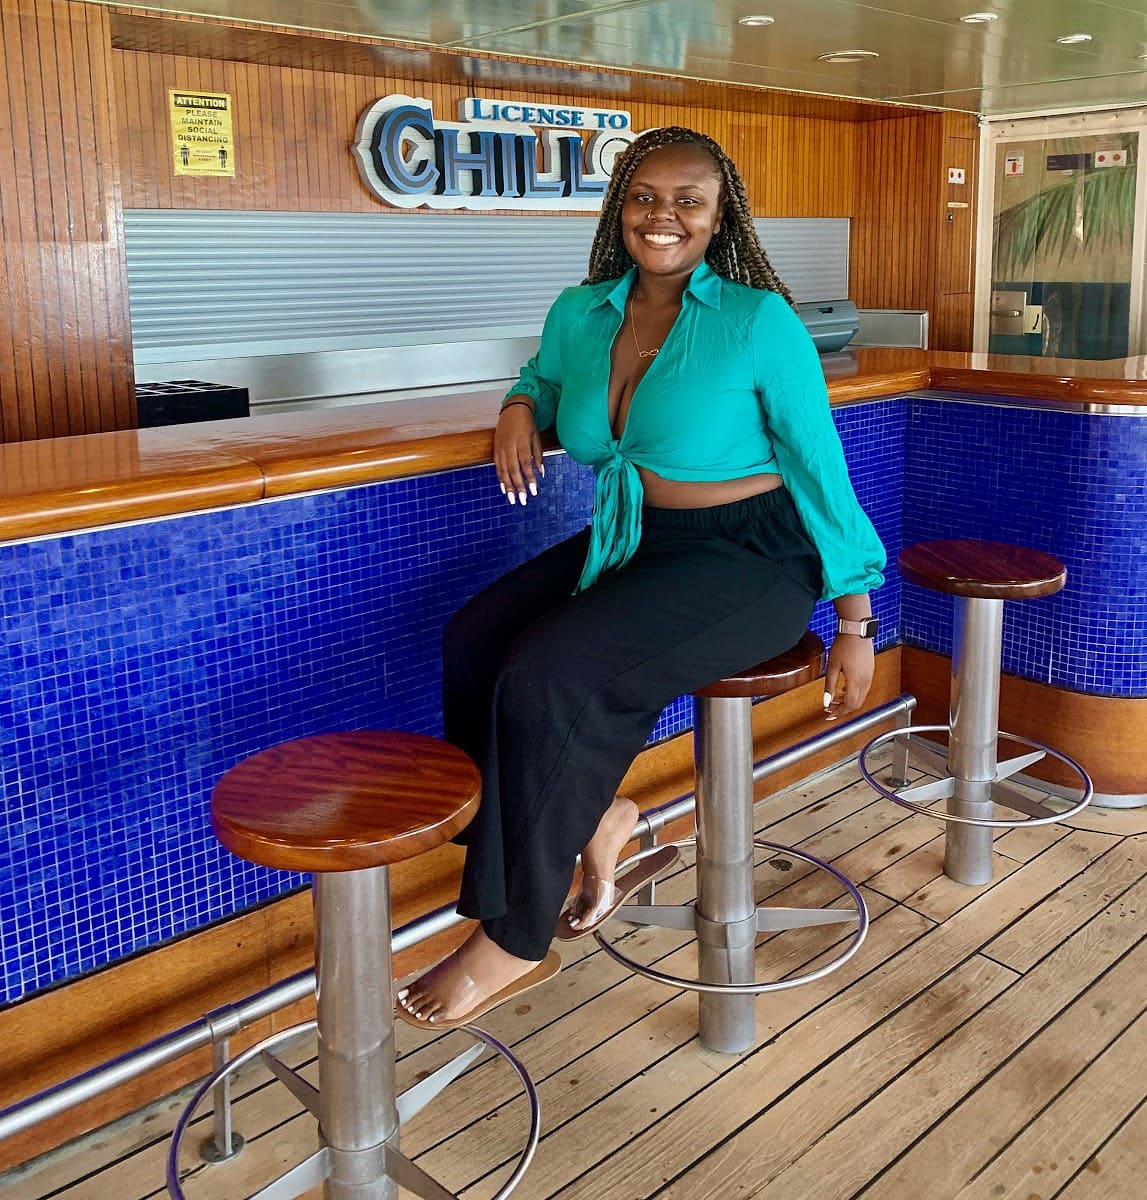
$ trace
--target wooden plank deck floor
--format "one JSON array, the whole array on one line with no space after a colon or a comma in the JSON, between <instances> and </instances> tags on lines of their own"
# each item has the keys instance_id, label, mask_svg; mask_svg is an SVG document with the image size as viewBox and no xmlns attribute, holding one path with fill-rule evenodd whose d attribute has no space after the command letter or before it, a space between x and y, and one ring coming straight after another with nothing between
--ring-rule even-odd
<instances>
[{"instance_id":1,"label":"wooden plank deck floor","mask_svg":"<svg viewBox=\"0 0 1147 1200\"><path fill-rule=\"evenodd\" d=\"M695 998L630 975L590 941L562 947L566 968L551 984L487 1016L482 1025L516 1050L539 1087L544 1140L516 1195L521 1200L690 1200L743 1197L789 1200L1143 1200L1147 1183L1147 811L1091 810L1066 825L1000 833L993 884L966 889L943 877L941 827L875 798L848 763L772 798L757 810L761 836L825 857L861 886L873 920L868 939L852 961L821 981L760 999L758 1044L746 1055L727 1058L698 1045ZM490 1200L512 1168L526 1127L526 1108L504 1063L483 1060L404 1130L403 1150L464 1200ZM169 1102L0 1177L3 1200L142 1200L163 1195L164 1156L178 1107ZM257 1071L243 1079L234 1119L248 1146L233 1163L205 1168L186 1156L190 1200L240 1200L316 1145L313 1128L284 1089ZM843 904L830 882L790 857L761 851L758 894L780 904ZM846 927L825 927L762 938L759 967L774 977L807 969L835 953ZM407 1087L469 1043L462 1033L430 1038L399 1025L400 1084ZM668 971L688 973L694 956L683 934L646 929L627 935L629 951ZM689 856L658 892L667 903L692 898ZM313 1045L303 1040L289 1057L314 1079ZM188 1142L192 1148L209 1132L205 1117Z\"/></svg>"}]
</instances>

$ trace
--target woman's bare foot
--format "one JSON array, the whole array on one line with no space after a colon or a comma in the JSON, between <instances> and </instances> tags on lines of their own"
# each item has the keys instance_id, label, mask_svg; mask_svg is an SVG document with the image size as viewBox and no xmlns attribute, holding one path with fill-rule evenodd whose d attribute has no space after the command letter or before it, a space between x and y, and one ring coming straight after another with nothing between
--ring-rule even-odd
<instances>
[{"instance_id":1,"label":"woman's bare foot","mask_svg":"<svg viewBox=\"0 0 1147 1200\"><path fill-rule=\"evenodd\" d=\"M615 870L619 855L631 838L639 816L637 805L629 798L615 797L610 807L603 816L590 841L581 853L582 883L578 896L572 901L567 911L568 924L575 930L594 922L601 907L609 905L613 899Z\"/></svg>"},{"instance_id":2,"label":"woman's bare foot","mask_svg":"<svg viewBox=\"0 0 1147 1200\"><path fill-rule=\"evenodd\" d=\"M398 1003L414 1016L431 1022L455 1020L536 967L538 963L510 955L490 939L480 925L459 949L398 993Z\"/></svg>"}]
</instances>

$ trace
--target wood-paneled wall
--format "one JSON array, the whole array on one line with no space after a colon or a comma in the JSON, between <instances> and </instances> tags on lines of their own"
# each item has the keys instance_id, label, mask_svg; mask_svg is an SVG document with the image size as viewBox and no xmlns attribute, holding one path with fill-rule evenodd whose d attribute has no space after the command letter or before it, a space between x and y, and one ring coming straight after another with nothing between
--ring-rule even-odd
<instances>
[{"instance_id":1,"label":"wood-paneled wall","mask_svg":"<svg viewBox=\"0 0 1147 1200\"><path fill-rule=\"evenodd\" d=\"M936 285L936 242L939 157L939 114L922 114L862 125L859 146L863 169L857 172L856 212L852 233L851 291L853 300L862 308L930 308Z\"/></svg>"},{"instance_id":2,"label":"wood-paneled wall","mask_svg":"<svg viewBox=\"0 0 1147 1200\"><path fill-rule=\"evenodd\" d=\"M494 86L467 80L457 58L283 32L233 29L222 22L186 21L62 0L0 0L7 100L0 109L0 155L9 139L16 173L0 192L0 299L8 309L0 355L0 442L131 427L134 416L122 207L394 212L376 202L361 183L350 149L358 118L370 102L393 91L427 96L439 117L454 118L458 100L468 93L629 108L637 128L676 123L700 128L724 144L743 172L756 216L846 216L852 218L852 298L863 307L925 307L932 312L933 347L970 349L972 292L965 274L971 262L974 208L950 210L943 170L963 155L969 181L961 193L974 197L975 123L970 116L884 109L873 105L633 77L631 95L593 94L582 86L548 91L530 84ZM217 90L233 95L236 178L175 177L171 165L167 88ZM182 40L172 30L195 31Z\"/></svg>"},{"instance_id":3,"label":"wood-paneled wall","mask_svg":"<svg viewBox=\"0 0 1147 1200\"><path fill-rule=\"evenodd\" d=\"M0 234L0 442L133 427L135 408L114 114L111 90L108 14L102 6L50 0L0 0Z\"/></svg>"},{"instance_id":4,"label":"wood-paneled wall","mask_svg":"<svg viewBox=\"0 0 1147 1200\"><path fill-rule=\"evenodd\" d=\"M125 207L398 213L382 204L362 185L351 151L358 118L373 101L395 92L431 100L436 118L456 121L459 100L476 92L492 99L520 99L524 90L441 82L425 83L392 74L369 76L115 49L113 58L120 112L121 164ZM744 175L756 216L849 216L854 206L854 168L858 126L847 122L736 112L677 103L624 102L637 129L674 124L688 125L711 135L727 149ZM235 179L175 176L171 168L171 146L166 105L168 88L228 92L235 102ZM536 103L570 103L568 92L530 92ZM601 97L595 103L617 108L616 99Z\"/></svg>"},{"instance_id":5,"label":"wood-paneled wall","mask_svg":"<svg viewBox=\"0 0 1147 1200\"><path fill-rule=\"evenodd\" d=\"M859 167L855 173L856 207L852 229L851 292L858 307L928 309L930 314L930 349L971 350L977 147L977 118L964 114L923 112L892 120L871 121L859 126ZM948 167L964 168L965 185L947 184Z\"/></svg>"},{"instance_id":6,"label":"wood-paneled wall","mask_svg":"<svg viewBox=\"0 0 1147 1200\"><path fill-rule=\"evenodd\" d=\"M974 302L976 210L979 176L979 130L976 118L963 114L945 113L942 117L943 223L940 234L939 274L931 320L931 349L965 351L971 348ZM947 182L948 167L963 169L965 182L961 184Z\"/></svg>"},{"instance_id":7,"label":"wood-paneled wall","mask_svg":"<svg viewBox=\"0 0 1147 1200\"><path fill-rule=\"evenodd\" d=\"M627 101L605 96L578 102L628 107L636 129L669 124L686 124L714 136L738 163L756 216L852 217L851 297L863 308L927 308L933 315L933 347L970 350L972 281L960 275L960 264L971 265L974 209L947 209L948 198L975 196L976 123L972 116L923 112L871 120L837 120L690 102ZM372 101L395 91L427 97L439 119L456 119L458 101L476 89L463 82L417 82L398 74L323 71L132 50L113 52L121 102L121 135L125 204L130 207L185 207L394 213L372 197L361 183L350 152L358 117ZM171 172L165 96L172 87L230 92L236 103L236 179L175 177ZM521 98L523 88L482 87L478 91L494 99ZM958 189L945 183L947 166L965 166L968 182ZM569 103L569 92L530 92L541 103Z\"/></svg>"}]
</instances>

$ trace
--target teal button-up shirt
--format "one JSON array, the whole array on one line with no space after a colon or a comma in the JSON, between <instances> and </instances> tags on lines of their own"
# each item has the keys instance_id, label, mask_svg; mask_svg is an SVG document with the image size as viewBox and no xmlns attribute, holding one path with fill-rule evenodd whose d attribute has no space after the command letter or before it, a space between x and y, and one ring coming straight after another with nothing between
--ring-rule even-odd
<instances>
[{"instance_id":1,"label":"teal button-up shirt","mask_svg":"<svg viewBox=\"0 0 1147 1200\"><path fill-rule=\"evenodd\" d=\"M774 471L782 477L821 560L824 598L870 591L883 583L884 549L854 493L830 411L824 377L811 336L781 295L726 280L703 262L693 272L678 315L659 352L636 387L620 438L613 437L608 412L610 357L637 269L616 280L565 289L548 312L538 350L507 395L528 395L535 403L538 428L555 426L560 443L572 457L595 468L595 501L590 551L576 591L590 587L604 571L621 566L631 558L640 541L643 489L638 466L671 480L715 481Z\"/></svg>"}]
</instances>

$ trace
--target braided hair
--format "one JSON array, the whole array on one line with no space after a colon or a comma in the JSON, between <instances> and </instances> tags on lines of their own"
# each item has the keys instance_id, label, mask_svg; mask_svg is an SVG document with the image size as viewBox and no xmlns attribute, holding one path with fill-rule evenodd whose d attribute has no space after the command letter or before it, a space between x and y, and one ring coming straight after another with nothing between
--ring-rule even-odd
<instances>
[{"instance_id":1,"label":"braided hair","mask_svg":"<svg viewBox=\"0 0 1147 1200\"><path fill-rule=\"evenodd\" d=\"M744 184L736 167L717 142L706 135L680 126L668 126L644 132L618 157L607 190L591 251L587 278L582 282L590 284L620 277L634 265L622 237L621 214L627 188L638 166L651 152L666 146L680 144L696 146L706 151L713 159L720 178L725 207L719 231L713 235L706 252L705 259L716 274L758 289L777 292L795 309L792 294L773 269L756 233Z\"/></svg>"}]
</instances>

